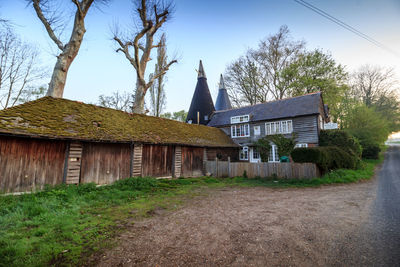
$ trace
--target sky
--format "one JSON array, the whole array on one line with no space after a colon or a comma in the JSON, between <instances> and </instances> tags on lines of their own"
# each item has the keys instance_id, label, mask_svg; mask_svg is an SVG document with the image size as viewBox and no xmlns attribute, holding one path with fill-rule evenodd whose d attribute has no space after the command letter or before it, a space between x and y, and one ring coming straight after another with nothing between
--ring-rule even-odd
<instances>
[{"instance_id":1,"label":"sky","mask_svg":"<svg viewBox=\"0 0 400 267\"><path fill-rule=\"evenodd\" d=\"M292 0L204 0L200 1L182 0L175 0L175 12L171 21L165 24L163 28L167 35L167 47L170 57L178 55L178 64L173 65L167 75L166 94L167 100L165 112L188 110L197 80L196 70L201 58L208 80L209 87L215 102L218 91L219 75L225 71L227 65L245 53L248 48L255 48L261 40L272 34L276 33L281 25L287 25L294 40L305 40L308 49L318 48L330 53L337 62L346 66L348 71L352 71L364 64L370 64L395 68L396 73L400 78L400 58L376 46L304 7ZM69 71L64 94L65 98L91 103L96 103L100 94L108 95L116 91L133 92L135 87L135 73L133 68L121 53L116 53L116 46L112 39L112 25L119 24L122 30L132 28L133 23L132 16L133 12L131 0L112 0L109 4L92 8L86 18L86 32L82 46ZM310 3L339 19L390 48L400 55L400 0L306 0ZM42 64L49 72L49 78L42 83L49 83L51 71L55 63L56 46L50 40L43 26L37 18L32 6L28 6L24 0L0 0L0 17L10 20L23 40L34 44L40 49ZM60 9L68 7L69 2L65 1Z\"/></svg>"}]
</instances>

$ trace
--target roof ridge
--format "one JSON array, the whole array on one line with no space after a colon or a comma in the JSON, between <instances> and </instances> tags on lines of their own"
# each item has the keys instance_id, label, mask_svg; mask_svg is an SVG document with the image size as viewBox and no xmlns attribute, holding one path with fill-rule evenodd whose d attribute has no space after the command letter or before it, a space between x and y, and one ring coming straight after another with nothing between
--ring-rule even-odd
<instances>
[{"instance_id":1,"label":"roof ridge","mask_svg":"<svg viewBox=\"0 0 400 267\"><path fill-rule=\"evenodd\" d=\"M308 93L303 95L290 97L282 99L278 99L266 102L254 104L252 105L243 106L243 107L234 108L227 110L216 111L213 113L218 113L225 112L233 110L238 110L244 108L256 106L261 105L263 105L276 102L283 101L291 99L303 97L316 94L321 94L321 91L316 91L318 92Z\"/></svg>"}]
</instances>

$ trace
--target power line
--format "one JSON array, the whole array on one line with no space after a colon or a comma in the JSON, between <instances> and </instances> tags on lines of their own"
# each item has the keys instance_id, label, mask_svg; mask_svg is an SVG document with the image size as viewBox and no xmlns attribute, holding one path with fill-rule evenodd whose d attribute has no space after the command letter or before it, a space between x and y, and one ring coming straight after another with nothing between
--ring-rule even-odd
<instances>
[{"instance_id":1,"label":"power line","mask_svg":"<svg viewBox=\"0 0 400 267\"><path fill-rule=\"evenodd\" d=\"M376 46L399 57L400 57L397 53L388 47L369 36L363 33L346 23L336 18L315 6L303 0L294 0L294 1L303 6L309 9L322 16L340 26L355 34L364 39L370 42Z\"/></svg>"}]
</instances>

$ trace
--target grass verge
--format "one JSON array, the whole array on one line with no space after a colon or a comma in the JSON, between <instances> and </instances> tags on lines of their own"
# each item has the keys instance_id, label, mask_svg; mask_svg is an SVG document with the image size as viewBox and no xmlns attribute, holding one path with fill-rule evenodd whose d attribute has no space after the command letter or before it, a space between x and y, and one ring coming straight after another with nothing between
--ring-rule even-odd
<instances>
[{"instance_id":1,"label":"grass verge","mask_svg":"<svg viewBox=\"0 0 400 267\"><path fill-rule=\"evenodd\" d=\"M142 217L150 216L155 208L173 209L179 206L186 197L198 194L202 190L194 190L208 187L242 186L295 187L305 187L339 183L348 183L371 178L374 173L374 167L384 159L377 160L366 160L362 170L339 170L333 171L320 178L305 180L280 180L272 178L261 178L249 179L241 177L229 178L195 178L168 180L159 180L152 178L131 178L119 181L112 185L97 187L93 184L75 185L70 186L62 185L46 189L41 192L16 196L0 196L0 266L31 266L54 265L71 265L82 264L85 257L110 244L111 237L136 219Z\"/></svg>"}]
</instances>

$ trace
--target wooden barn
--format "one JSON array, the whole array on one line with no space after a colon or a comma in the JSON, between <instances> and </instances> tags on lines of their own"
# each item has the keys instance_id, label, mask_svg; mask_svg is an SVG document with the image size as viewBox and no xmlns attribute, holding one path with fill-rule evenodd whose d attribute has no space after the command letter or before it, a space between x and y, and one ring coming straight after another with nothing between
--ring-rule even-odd
<instances>
[{"instance_id":1,"label":"wooden barn","mask_svg":"<svg viewBox=\"0 0 400 267\"><path fill-rule=\"evenodd\" d=\"M116 110L59 98L45 97L40 99L0 111L0 192L18 192L41 188L46 184L54 185L62 183L70 184L87 183L108 184L120 179L136 176L175 177L188 177L204 175L203 163L207 158L214 159L215 157L226 158L230 156L233 162L238 159L238 147L221 129L199 125L193 125L166 119L137 114L131 114Z\"/></svg>"}]
</instances>

